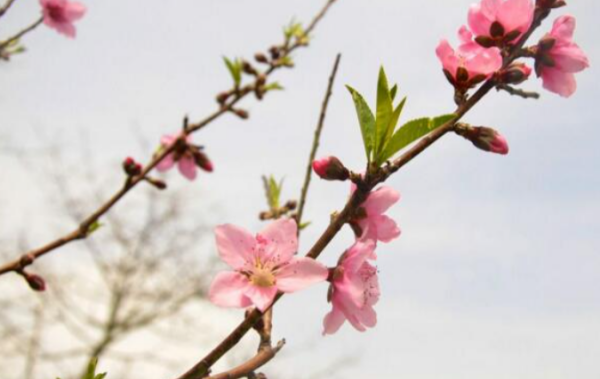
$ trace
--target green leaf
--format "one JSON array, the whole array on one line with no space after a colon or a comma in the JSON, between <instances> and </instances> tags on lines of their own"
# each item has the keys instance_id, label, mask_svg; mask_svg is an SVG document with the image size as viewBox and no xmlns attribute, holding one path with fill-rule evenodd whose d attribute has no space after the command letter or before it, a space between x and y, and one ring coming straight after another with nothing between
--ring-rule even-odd
<instances>
[{"instance_id":1,"label":"green leaf","mask_svg":"<svg viewBox=\"0 0 600 379\"><path fill-rule=\"evenodd\" d=\"M263 176L263 182L268 205L271 211L279 210L280 206L280 198L283 185L283 179L279 181L279 184L272 175L269 177Z\"/></svg>"},{"instance_id":2,"label":"green leaf","mask_svg":"<svg viewBox=\"0 0 600 379\"><path fill-rule=\"evenodd\" d=\"M373 145L375 129L375 119L371 110L361 94L350 86L346 86L352 96L356 110L359 123L361 128L361 132L365 148L367 159L369 162L371 159L371 154L373 150Z\"/></svg>"},{"instance_id":3,"label":"green leaf","mask_svg":"<svg viewBox=\"0 0 600 379\"><path fill-rule=\"evenodd\" d=\"M393 105L386 75L383 67L380 68L377 89L377 108L376 115L375 138L373 149L377 157L381 151L386 141L385 139L387 135L393 133L393 129L396 125L391 125L391 120L393 116ZM392 130L388 133L390 126Z\"/></svg>"},{"instance_id":4,"label":"green leaf","mask_svg":"<svg viewBox=\"0 0 600 379\"><path fill-rule=\"evenodd\" d=\"M226 57L223 57L225 63L233 79L235 86L238 87L240 86L242 77L242 64L240 60L236 59L233 61Z\"/></svg>"},{"instance_id":5,"label":"green leaf","mask_svg":"<svg viewBox=\"0 0 600 379\"><path fill-rule=\"evenodd\" d=\"M381 162L386 161L398 152L415 141L426 135L454 118L455 114L449 114L432 118L422 118L413 120L406 123L397 130L389 141L381 157Z\"/></svg>"},{"instance_id":6,"label":"green leaf","mask_svg":"<svg viewBox=\"0 0 600 379\"><path fill-rule=\"evenodd\" d=\"M396 83L391 89L390 92L390 96L392 100L392 102L394 101L398 90L398 87Z\"/></svg>"},{"instance_id":7,"label":"green leaf","mask_svg":"<svg viewBox=\"0 0 600 379\"><path fill-rule=\"evenodd\" d=\"M284 88L280 83L276 82L273 82L268 84L264 87L265 91L282 90L284 90Z\"/></svg>"},{"instance_id":8,"label":"green leaf","mask_svg":"<svg viewBox=\"0 0 600 379\"><path fill-rule=\"evenodd\" d=\"M308 221L309 222L304 222L300 224L299 229L300 230L302 231L303 230L312 224L312 222Z\"/></svg>"},{"instance_id":9,"label":"green leaf","mask_svg":"<svg viewBox=\"0 0 600 379\"><path fill-rule=\"evenodd\" d=\"M96 220L89 226L87 230L87 234L88 236L92 234L105 225L103 224L97 220Z\"/></svg>"},{"instance_id":10,"label":"green leaf","mask_svg":"<svg viewBox=\"0 0 600 379\"><path fill-rule=\"evenodd\" d=\"M97 358L92 358L88 365L88 368L85 374L82 379L104 379L106 375L106 373L98 374L96 374Z\"/></svg>"},{"instance_id":11,"label":"green leaf","mask_svg":"<svg viewBox=\"0 0 600 379\"><path fill-rule=\"evenodd\" d=\"M393 135L396 126L398 122L401 115L403 109L406 103L407 98L405 97L398 105L394 111L392 118L390 122L391 127L387 129L387 133L384 139L384 143L380 150L381 152L375 161L378 166L382 164L387 158L384 157L384 153Z\"/></svg>"}]
</instances>

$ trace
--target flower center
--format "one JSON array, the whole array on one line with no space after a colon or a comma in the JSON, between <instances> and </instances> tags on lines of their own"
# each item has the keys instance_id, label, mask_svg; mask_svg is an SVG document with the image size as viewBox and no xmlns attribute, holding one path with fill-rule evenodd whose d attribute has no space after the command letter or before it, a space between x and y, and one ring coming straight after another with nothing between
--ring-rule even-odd
<instances>
[{"instance_id":1,"label":"flower center","mask_svg":"<svg viewBox=\"0 0 600 379\"><path fill-rule=\"evenodd\" d=\"M259 287L272 287L275 283L275 277L271 269L263 267L259 264L257 264L254 269L251 275L250 280L253 284Z\"/></svg>"},{"instance_id":2,"label":"flower center","mask_svg":"<svg viewBox=\"0 0 600 379\"><path fill-rule=\"evenodd\" d=\"M63 7L56 5L49 5L48 7L47 5L48 14L51 19L57 22L65 22L66 20L66 16L65 18Z\"/></svg>"}]
</instances>

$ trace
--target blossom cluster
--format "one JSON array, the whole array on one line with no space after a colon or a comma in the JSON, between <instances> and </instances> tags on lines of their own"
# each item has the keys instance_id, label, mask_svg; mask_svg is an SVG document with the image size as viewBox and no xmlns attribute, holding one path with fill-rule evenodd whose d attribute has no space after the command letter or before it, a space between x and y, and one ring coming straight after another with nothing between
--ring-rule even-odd
<instances>
[{"instance_id":1,"label":"blossom cluster","mask_svg":"<svg viewBox=\"0 0 600 379\"><path fill-rule=\"evenodd\" d=\"M376 314L373 308L380 296L377 271L372 262L376 259L375 249L378 241L389 242L400 235L400 230L394 221L382 213L399 200L399 193L388 187L382 187L370 194L350 222L356 233L356 242L343 253L336 267L329 269L312 258L297 256L297 241L298 229L295 219L282 219L274 221L258 234L254 235L243 229L230 224L218 226L215 231L217 248L221 259L233 270L219 273L212 282L209 292L209 299L218 306L243 308L253 306L264 312L271 306L278 293L292 293L326 280L331 282L327 298L332 304L332 310L324 318L324 334L333 334L347 320L358 330L363 331L376 324Z\"/></svg>"},{"instance_id":2,"label":"blossom cluster","mask_svg":"<svg viewBox=\"0 0 600 379\"><path fill-rule=\"evenodd\" d=\"M523 47L518 45L522 37L526 36L533 24L536 16L548 11L544 7L555 7L559 5L539 1L537 6L530 0L484 0L471 6L468 13L467 26L462 26L458 33L461 42L457 49L453 49L447 40L442 40L436 49L436 53L442 64L446 76L458 92L462 93L497 74L498 83L519 84L527 79L532 71L529 67L522 63L514 63L504 68L506 58L515 52L511 49ZM555 20L552 30L542 38L538 45L524 50L523 56L533 56L535 60L535 70L538 76L542 78L544 88L565 97L571 96L577 90L574 74L583 70L589 66L589 61L585 54L573 40L573 35L576 23L574 16L564 15ZM562 1L560 6L565 5Z\"/></svg>"}]
</instances>

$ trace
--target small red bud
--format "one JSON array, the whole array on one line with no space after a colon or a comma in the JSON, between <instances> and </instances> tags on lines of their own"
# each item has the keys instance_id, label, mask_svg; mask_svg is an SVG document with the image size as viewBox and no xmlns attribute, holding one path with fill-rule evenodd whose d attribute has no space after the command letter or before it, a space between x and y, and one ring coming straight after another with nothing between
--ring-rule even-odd
<instances>
[{"instance_id":1,"label":"small red bud","mask_svg":"<svg viewBox=\"0 0 600 379\"><path fill-rule=\"evenodd\" d=\"M232 111L236 114L236 115L242 119L247 119L249 118L249 114L246 110L240 109L236 109Z\"/></svg>"},{"instance_id":2,"label":"small red bud","mask_svg":"<svg viewBox=\"0 0 600 379\"><path fill-rule=\"evenodd\" d=\"M528 79L533 69L522 63L513 63L508 67L500 73L500 79L502 83L509 84L519 84L523 82Z\"/></svg>"},{"instance_id":3,"label":"small red bud","mask_svg":"<svg viewBox=\"0 0 600 379\"><path fill-rule=\"evenodd\" d=\"M127 157L123 162L123 168L125 172L128 176L134 176L139 175L142 171L143 167L132 158L131 157Z\"/></svg>"},{"instance_id":4,"label":"small red bud","mask_svg":"<svg viewBox=\"0 0 600 379\"><path fill-rule=\"evenodd\" d=\"M44 280L41 276L34 274L30 274L26 272L22 272L24 277L31 289L35 291L41 292L45 291L46 287L45 281Z\"/></svg>"},{"instance_id":5,"label":"small red bud","mask_svg":"<svg viewBox=\"0 0 600 379\"><path fill-rule=\"evenodd\" d=\"M325 180L335 180L344 181L349 178L349 172L338 158L331 156L322 159L313 161L312 165L313 169L318 176Z\"/></svg>"}]
</instances>

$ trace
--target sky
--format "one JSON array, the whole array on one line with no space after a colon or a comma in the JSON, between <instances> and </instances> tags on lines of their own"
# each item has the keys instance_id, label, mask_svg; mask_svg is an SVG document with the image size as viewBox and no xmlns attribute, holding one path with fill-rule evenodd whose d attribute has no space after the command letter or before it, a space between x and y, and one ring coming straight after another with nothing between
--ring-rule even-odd
<instances>
[{"instance_id":1,"label":"sky","mask_svg":"<svg viewBox=\"0 0 600 379\"><path fill-rule=\"evenodd\" d=\"M399 223L403 234L397 241L379 246L378 266L383 294L376 308L380 319L376 328L360 334L347 325L335 336L321 337L321 319L329 310L323 285L283 299L276 309L275 336L289 341L281 356L283 371L296 372L325 365L343 355L359 358L343 377L488 379L597 379L600 375L597 359L600 354L600 194L597 100L600 94L597 70L600 2L580 0L555 13L577 16L576 40L590 58L591 68L578 76L578 92L567 100L542 90L539 80L529 80L523 87L543 93L539 102L493 92L466 117L465 122L494 127L507 137L511 150L507 157L483 153L455 135L446 136L388 182L402 194L402 200L388 213ZM43 27L24 39L29 52L0 67L0 148L35 156L44 145L59 141L66 155L78 160L82 135L89 141L95 165L101 171L117 170L120 159L131 154L143 160L152 153L139 147L139 137L158 142L160 135L177 131L185 114L196 121L215 109L214 95L231 84L220 57L250 57L280 40L281 27L293 18L306 21L321 7L321 0L179 0L175 2L143 0L88 2L89 13L78 25L78 38L72 42ZM256 216L264 207L261 174L285 177L284 196L297 199L326 82L336 53L343 53L319 153L338 156L348 167L360 171L364 162L359 130L351 99L343 85L349 83L373 103L378 68L382 65L408 98L403 120L453 111L452 91L433 52L442 37L456 43L456 31L465 21L470 0L339 0L317 30L311 46L296 53L296 68L276 74L285 89L258 103L252 99L243 103L252 116L247 122L228 115L196 135L194 140L204 145L217 170L191 184L172 172L167 177L170 183L199 193L192 208L220 209L210 216L209 224L233 223L258 232L262 226ZM24 169L13 157L0 155L1 237L10 237L27 225L32 243L48 241L62 227L35 174ZM301 239L301 251L308 248L326 226L331 212L341 209L350 191L346 184L317 181L311 186L306 216L312 223ZM0 26L2 37L36 19L39 8L37 1L19 0ZM323 260L331 265L353 239L347 229L326 249ZM237 310L217 310L224 332L235 325L243 313ZM551 29L547 22L536 37Z\"/></svg>"}]
</instances>

